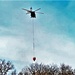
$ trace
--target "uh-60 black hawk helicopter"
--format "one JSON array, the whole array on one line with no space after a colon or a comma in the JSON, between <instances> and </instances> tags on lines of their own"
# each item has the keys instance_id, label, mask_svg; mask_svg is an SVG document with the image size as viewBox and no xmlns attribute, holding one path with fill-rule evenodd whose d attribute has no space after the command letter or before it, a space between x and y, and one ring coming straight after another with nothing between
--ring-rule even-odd
<instances>
[{"instance_id":1,"label":"uh-60 black hawk helicopter","mask_svg":"<svg viewBox=\"0 0 75 75\"><path fill-rule=\"evenodd\" d=\"M22 9L28 12L25 14L30 14L31 16L31 18L36 18L36 14L35 13L45 14L41 12L36 12L42 8L39 8L34 11L33 11L31 6L30 10L24 8Z\"/></svg>"}]
</instances>

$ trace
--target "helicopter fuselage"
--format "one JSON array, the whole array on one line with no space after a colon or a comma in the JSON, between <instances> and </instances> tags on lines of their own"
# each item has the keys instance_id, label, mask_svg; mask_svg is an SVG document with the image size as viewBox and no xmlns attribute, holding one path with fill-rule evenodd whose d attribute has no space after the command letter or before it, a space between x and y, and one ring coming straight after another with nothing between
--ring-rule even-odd
<instances>
[{"instance_id":1,"label":"helicopter fuselage","mask_svg":"<svg viewBox=\"0 0 75 75\"><path fill-rule=\"evenodd\" d=\"M36 18L36 16L35 11L28 11L29 14L30 12L31 18Z\"/></svg>"},{"instance_id":2,"label":"helicopter fuselage","mask_svg":"<svg viewBox=\"0 0 75 75\"><path fill-rule=\"evenodd\" d=\"M36 18L36 16L35 11L31 11L31 18Z\"/></svg>"}]
</instances>

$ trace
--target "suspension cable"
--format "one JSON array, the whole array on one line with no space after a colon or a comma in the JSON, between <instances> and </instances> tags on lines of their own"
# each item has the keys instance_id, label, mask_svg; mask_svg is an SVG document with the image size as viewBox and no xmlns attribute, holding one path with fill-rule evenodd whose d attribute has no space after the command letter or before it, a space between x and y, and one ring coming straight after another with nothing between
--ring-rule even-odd
<instances>
[{"instance_id":1,"label":"suspension cable","mask_svg":"<svg viewBox=\"0 0 75 75\"><path fill-rule=\"evenodd\" d=\"M34 34L34 21L33 21L33 26L32 26L33 27L33 50L35 50L35 37L34 36L35 34ZM34 19L33 19L34 20Z\"/></svg>"},{"instance_id":2,"label":"suspension cable","mask_svg":"<svg viewBox=\"0 0 75 75\"><path fill-rule=\"evenodd\" d=\"M35 28L34 23L34 19L32 19L33 25L32 23L32 27L33 39L33 61L37 60L36 59L35 54L35 32L34 34L35 30L34 31Z\"/></svg>"}]
</instances>

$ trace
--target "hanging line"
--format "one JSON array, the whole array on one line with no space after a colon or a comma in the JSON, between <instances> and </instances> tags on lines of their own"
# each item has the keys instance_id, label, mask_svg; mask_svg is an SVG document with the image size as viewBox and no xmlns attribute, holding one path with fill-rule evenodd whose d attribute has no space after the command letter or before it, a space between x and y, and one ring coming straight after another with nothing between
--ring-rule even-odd
<instances>
[{"instance_id":1,"label":"hanging line","mask_svg":"<svg viewBox=\"0 0 75 75\"><path fill-rule=\"evenodd\" d=\"M32 19L33 21L33 27L32 25L33 33L33 52L35 49L35 39L34 34L35 36L34 31L34 19Z\"/></svg>"},{"instance_id":2,"label":"hanging line","mask_svg":"<svg viewBox=\"0 0 75 75\"><path fill-rule=\"evenodd\" d=\"M35 30L34 19L32 19L33 24L32 22L32 28L33 40L33 61L35 62L36 61L35 52Z\"/></svg>"},{"instance_id":3,"label":"hanging line","mask_svg":"<svg viewBox=\"0 0 75 75\"><path fill-rule=\"evenodd\" d=\"M32 18L32 40L33 44L32 42L33 48L33 57L35 57L35 27L34 22L34 18Z\"/></svg>"}]
</instances>

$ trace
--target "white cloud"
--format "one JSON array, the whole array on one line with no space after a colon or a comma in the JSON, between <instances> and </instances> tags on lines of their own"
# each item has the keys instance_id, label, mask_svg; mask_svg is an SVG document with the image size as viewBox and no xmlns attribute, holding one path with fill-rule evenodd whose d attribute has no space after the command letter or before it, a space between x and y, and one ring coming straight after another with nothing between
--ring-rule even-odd
<instances>
[{"instance_id":1,"label":"white cloud","mask_svg":"<svg viewBox=\"0 0 75 75\"><path fill-rule=\"evenodd\" d=\"M52 62L57 63L64 63L62 62L69 64L73 65L71 64L75 63L74 59L75 55L74 56L75 50L74 52L75 48L75 43L72 38L68 37L69 36L59 34L58 36L58 34L48 33L47 33L41 29L41 31L39 27L39 29L36 30L38 30L35 35L36 35L36 40L35 38L36 42L36 55L38 58L37 57L38 61L37 59L38 62L42 62L46 64L51 62L52 64Z\"/></svg>"}]
</instances>

